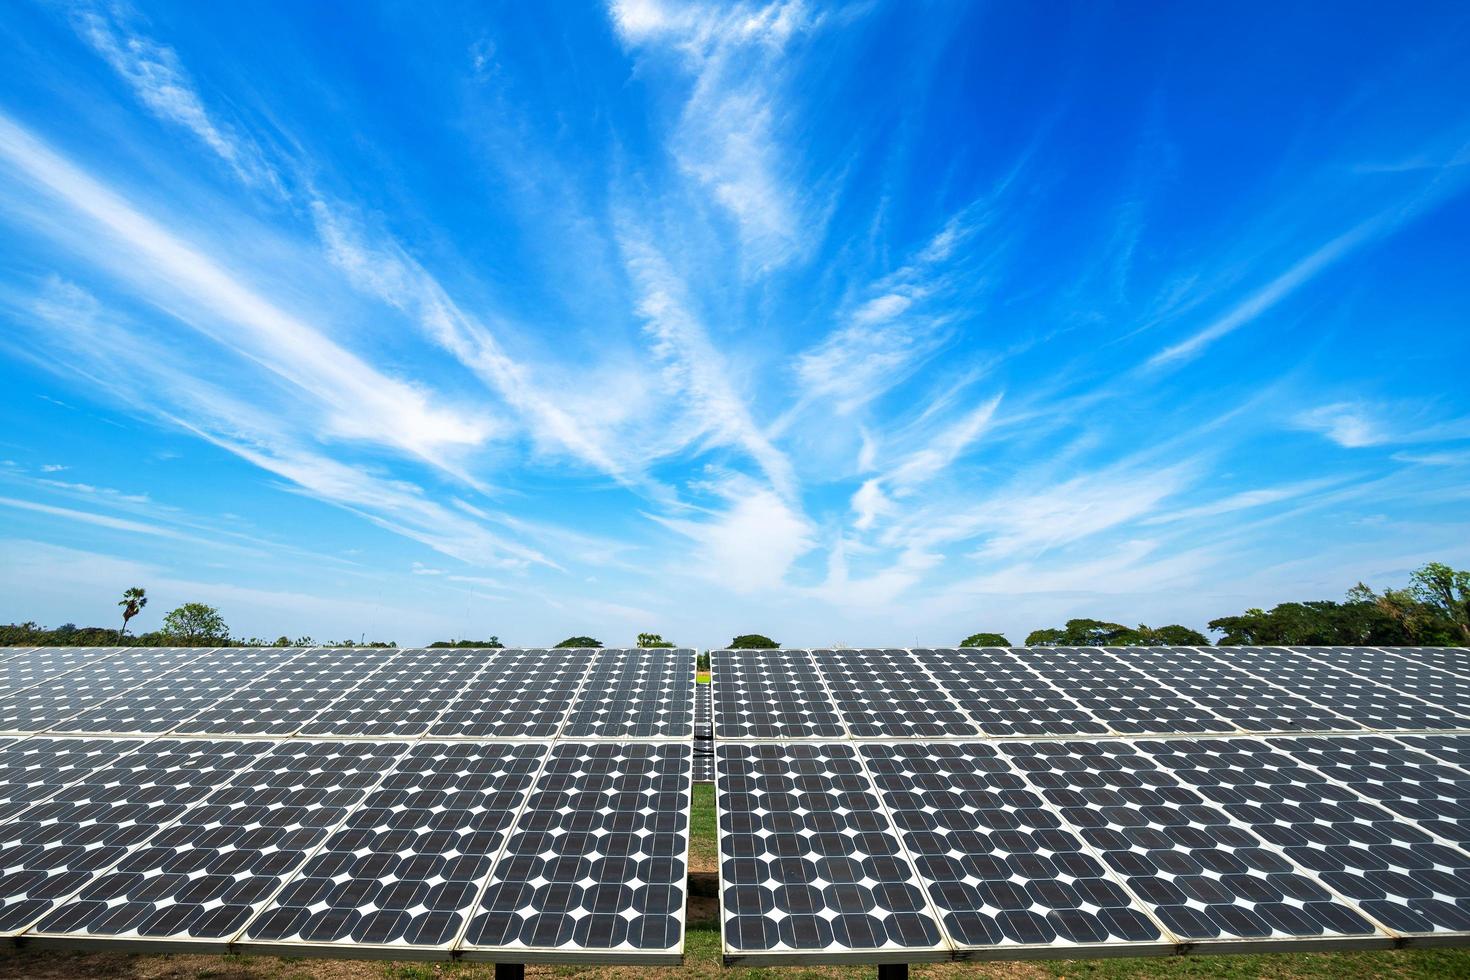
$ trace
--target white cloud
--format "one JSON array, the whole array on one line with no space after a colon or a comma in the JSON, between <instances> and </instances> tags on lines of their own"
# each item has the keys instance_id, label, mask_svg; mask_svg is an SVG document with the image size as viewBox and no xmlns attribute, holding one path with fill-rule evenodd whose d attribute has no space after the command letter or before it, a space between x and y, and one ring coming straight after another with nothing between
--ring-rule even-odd
<instances>
[{"instance_id":1,"label":"white cloud","mask_svg":"<svg viewBox=\"0 0 1470 980\"><path fill-rule=\"evenodd\" d=\"M1470 419L1454 419L1446 421L1427 421L1425 408L1408 404L1373 403L1364 401L1341 401L1320 406L1299 413L1292 419L1295 428L1318 433L1340 446L1353 449L1393 444L1407 444L1470 439Z\"/></svg>"},{"instance_id":2,"label":"white cloud","mask_svg":"<svg viewBox=\"0 0 1470 980\"><path fill-rule=\"evenodd\" d=\"M142 415L185 430L285 480L297 492L350 511L378 525L455 558L479 566L518 568L531 564L559 567L538 549L492 531L462 510L431 499L413 482L381 476L315 449L310 417L260 398L239 397L202 378L168 351L153 348L146 337L127 329L124 320L102 310L95 300L72 287L54 283L30 311L38 332L33 350L47 354L37 362L58 373L85 378L95 391L108 393ZM480 510L483 520L493 521L496 516Z\"/></svg>"},{"instance_id":3,"label":"white cloud","mask_svg":"<svg viewBox=\"0 0 1470 980\"><path fill-rule=\"evenodd\" d=\"M304 400L324 409L323 429L328 436L385 443L461 476L447 454L458 448L480 445L497 433L499 426L484 414L438 407L420 387L382 373L308 323L281 308L200 249L179 238L54 152L6 117L0 115L0 156L84 220L72 230L79 247L96 253L98 260L186 325L300 389ZM69 301L84 307L88 298L72 288Z\"/></svg>"},{"instance_id":4,"label":"white cloud","mask_svg":"<svg viewBox=\"0 0 1470 980\"><path fill-rule=\"evenodd\" d=\"M425 269L393 240L383 235L371 242L339 212L319 199L313 202L312 209L318 233L329 258L359 288L411 316L431 339L465 365L520 414L538 445L545 450L560 449L612 476L633 481L629 463L613 454L617 441L600 420L611 414L604 403L598 415L576 415L566 410L567 398L557 399L543 391L527 367L508 356L488 325L463 310Z\"/></svg>"},{"instance_id":5,"label":"white cloud","mask_svg":"<svg viewBox=\"0 0 1470 980\"><path fill-rule=\"evenodd\" d=\"M798 484L789 460L763 433L730 379L730 366L712 343L702 323L689 311L683 284L669 267L662 254L643 237L625 233L620 241L630 275L638 291L638 313L642 318L656 358L663 366L665 379L673 390L686 396L691 416L698 420L700 429L720 443L741 448L760 466L773 487L785 498L794 499Z\"/></svg>"},{"instance_id":6,"label":"white cloud","mask_svg":"<svg viewBox=\"0 0 1470 980\"><path fill-rule=\"evenodd\" d=\"M891 547L929 548L979 539L983 542L971 557L982 561L1033 556L1109 531L1128 526L1156 513L1160 504L1189 487L1199 466L1193 460L1156 468L1127 463L1039 486L1033 474L1024 475L991 495L917 509L884 530L879 541Z\"/></svg>"},{"instance_id":7,"label":"white cloud","mask_svg":"<svg viewBox=\"0 0 1470 980\"><path fill-rule=\"evenodd\" d=\"M74 20L79 34L128 84L142 103L159 119L186 128L228 165L238 178L247 184L282 192L280 179L256 143L213 118L207 111L191 78L173 49L126 28L97 9L77 11ZM108 12L117 18L120 9L113 7Z\"/></svg>"},{"instance_id":8,"label":"white cloud","mask_svg":"<svg viewBox=\"0 0 1470 980\"><path fill-rule=\"evenodd\" d=\"M1155 525L1215 517L1295 499L1341 482L1337 479L1320 479L1303 481L1280 486L1244 491L1201 505L1174 510L1144 519L1141 523L1145 525Z\"/></svg>"},{"instance_id":9,"label":"white cloud","mask_svg":"<svg viewBox=\"0 0 1470 980\"><path fill-rule=\"evenodd\" d=\"M853 495L851 501L851 508L857 515L853 525L858 530L867 530L873 527L878 518L893 509L893 503L882 490L882 481L877 478L866 480Z\"/></svg>"},{"instance_id":10,"label":"white cloud","mask_svg":"<svg viewBox=\"0 0 1470 980\"><path fill-rule=\"evenodd\" d=\"M629 47L664 48L677 54L691 78L691 88L670 145L682 169L696 180L735 221L748 260L759 270L779 266L806 249L811 208L790 176L793 167L779 141L781 54L792 38L817 24L801 2L781 0L763 5L666 4L652 0L615 0L608 9L619 36Z\"/></svg>"},{"instance_id":11,"label":"white cloud","mask_svg":"<svg viewBox=\"0 0 1470 980\"><path fill-rule=\"evenodd\" d=\"M719 489L729 507L703 521L655 516L654 520L694 541L693 553L675 566L714 580L736 593L755 593L780 588L791 565L813 546L813 529L806 518L775 493L738 477Z\"/></svg>"},{"instance_id":12,"label":"white cloud","mask_svg":"<svg viewBox=\"0 0 1470 980\"><path fill-rule=\"evenodd\" d=\"M44 464L40 467L42 472L51 473L64 471L68 469L68 467L61 464Z\"/></svg>"},{"instance_id":13,"label":"white cloud","mask_svg":"<svg viewBox=\"0 0 1470 980\"><path fill-rule=\"evenodd\" d=\"M851 506L856 515L853 526L858 532L872 529L881 518L894 514L899 510L896 498L908 497L956 462L986 430L1002 398L998 395L975 407L958 419L942 428L926 445L902 457L887 471L864 482L851 498Z\"/></svg>"}]
</instances>

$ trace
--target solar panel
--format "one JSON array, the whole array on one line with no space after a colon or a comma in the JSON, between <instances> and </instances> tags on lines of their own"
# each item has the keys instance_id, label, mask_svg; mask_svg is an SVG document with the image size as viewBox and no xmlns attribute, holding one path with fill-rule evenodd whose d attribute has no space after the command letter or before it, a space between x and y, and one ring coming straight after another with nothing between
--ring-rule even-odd
<instances>
[{"instance_id":1,"label":"solar panel","mask_svg":"<svg viewBox=\"0 0 1470 980\"><path fill-rule=\"evenodd\" d=\"M1470 770L1470 736L1462 735L1435 734L1431 735L1397 735L1397 740L1449 762L1463 770Z\"/></svg>"},{"instance_id":2,"label":"solar panel","mask_svg":"<svg viewBox=\"0 0 1470 980\"><path fill-rule=\"evenodd\" d=\"M0 698L0 732L15 733L43 732L92 707L112 699L132 689L165 676L171 671L208 653L205 649L133 648L96 662L86 663L54 678L54 683L46 681Z\"/></svg>"},{"instance_id":3,"label":"solar panel","mask_svg":"<svg viewBox=\"0 0 1470 980\"><path fill-rule=\"evenodd\" d=\"M57 739L36 737L27 739L0 739L0 820L11 820L34 803L48 798L68 784L84 777L93 770L138 746L137 741L114 739Z\"/></svg>"},{"instance_id":4,"label":"solar panel","mask_svg":"<svg viewBox=\"0 0 1470 980\"><path fill-rule=\"evenodd\" d=\"M22 650L0 662L0 694L7 694L28 688L87 664L96 662L121 652L123 648L45 647Z\"/></svg>"},{"instance_id":5,"label":"solar panel","mask_svg":"<svg viewBox=\"0 0 1470 980\"><path fill-rule=\"evenodd\" d=\"M1108 734L1108 729L1066 693L1028 668L1010 651L996 648L965 648L961 649L918 649L913 651L916 660L940 683L959 706L980 725L987 736Z\"/></svg>"},{"instance_id":6,"label":"solar panel","mask_svg":"<svg viewBox=\"0 0 1470 980\"><path fill-rule=\"evenodd\" d=\"M785 960L895 962L948 959L951 951L938 926L937 917L855 748L849 743L719 743L716 782L719 813L724 948L728 962L777 963Z\"/></svg>"},{"instance_id":7,"label":"solar panel","mask_svg":"<svg viewBox=\"0 0 1470 980\"><path fill-rule=\"evenodd\" d=\"M332 831L381 779L407 747L404 743L286 741L278 742L244 771L235 771L231 758L219 760L234 777L131 851L120 862L40 920L28 937L96 940L107 938L144 939L167 942L174 947L218 948L234 937L252 916L288 881Z\"/></svg>"},{"instance_id":8,"label":"solar panel","mask_svg":"<svg viewBox=\"0 0 1470 980\"><path fill-rule=\"evenodd\" d=\"M1470 855L1442 841L1301 763L1310 751L1291 756L1255 739L1233 739L1204 743L1174 740L1140 744L1152 759L1266 841L1337 894L1352 902L1359 910L1401 935L1470 931ZM1359 769L1355 781L1374 778L1370 762L1348 761L1348 769ZM1336 745L1345 750L1355 743L1337 738Z\"/></svg>"},{"instance_id":9,"label":"solar panel","mask_svg":"<svg viewBox=\"0 0 1470 980\"><path fill-rule=\"evenodd\" d=\"M302 735L324 737L414 737L423 735L496 654L492 649L410 649L401 650L386 658L380 668L361 681L302 726Z\"/></svg>"},{"instance_id":10,"label":"solar panel","mask_svg":"<svg viewBox=\"0 0 1470 980\"><path fill-rule=\"evenodd\" d=\"M1140 648L1109 649L1109 653L1178 692L1214 715L1247 732L1338 731L1362 731L1362 726L1324 707L1315 704L1263 678L1255 676L1214 655L1212 651L1186 647Z\"/></svg>"},{"instance_id":11,"label":"solar panel","mask_svg":"<svg viewBox=\"0 0 1470 980\"><path fill-rule=\"evenodd\" d=\"M364 946L449 948L456 940L548 752L543 744L426 742L415 745L244 931L240 947L268 949L293 944L329 952Z\"/></svg>"},{"instance_id":12,"label":"solar panel","mask_svg":"<svg viewBox=\"0 0 1470 980\"><path fill-rule=\"evenodd\" d=\"M1161 685L1157 681L1098 648L1029 648L1020 654L1025 664L1068 694L1113 731L1120 734L1174 733L1181 734L1234 732L1235 727L1189 699Z\"/></svg>"},{"instance_id":13,"label":"solar panel","mask_svg":"<svg viewBox=\"0 0 1470 980\"><path fill-rule=\"evenodd\" d=\"M1470 720L1404 692L1380 685L1361 675L1285 648L1243 647L1215 647L1212 655L1258 676L1269 677L1274 683L1371 729L1390 730L1457 729L1470 726Z\"/></svg>"},{"instance_id":14,"label":"solar panel","mask_svg":"<svg viewBox=\"0 0 1470 980\"><path fill-rule=\"evenodd\" d=\"M1227 942L1233 940L1320 940L1337 945L1350 938L1376 942L1384 937L1372 924L1285 857L1280 848L1271 845L1188 783L1182 773L1177 779L1128 742L1005 743L1001 748L1041 793L1172 935L1189 942Z\"/></svg>"},{"instance_id":15,"label":"solar panel","mask_svg":"<svg viewBox=\"0 0 1470 980\"><path fill-rule=\"evenodd\" d=\"M14 933L50 912L59 902L83 888L191 806L271 747L269 743L195 740L166 740L147 743L130 741L121 756L109 750L97 756L110 760L7 820L0 830L0 933Z\"/></svg>"},{"instance_id":16,"label":"solar panel","mask_svg":"<svg viewBox=\"0 0 1470 980\"><path fill-rule=\"evenodd\" d=\"M974 737L980 731L906 650L866 650L814 650L811 655L851 737L859 738Z\"/></svg>"},{"instance_id":17,"label":"solar panel","mask_svg":"<svg viewBox=\"0 0 1470 980\"><path fill-rule=\"evenodd\" d=\"M550 650L538 649L498 650L429 728L432 737L469 737L552 738L562 730L595 651L584 649Z\"/></svg>"},{"instance_id":18,"label":"solar panel","mask_svg":"<svg viewBox=\"0 0 1470 980\"><path fill-rule=\"evenodd\" d=\"M391 655L383 651L346 648L313 648L304 652L210 706L173 730L179 734L236 735L294 735L324 710L383 665Z\"/></svg>"},{"instance_id":19,"label":"solar panel","mask_svg":"<svg viewBox=\"0 0 1470 980\"><path fill-rule=\"evenodd\" d=\"M1329 779L1350 787L1354 792L1375 801L1404 820L1459 845L1470 844L1470 774L1388 737L1368 736L1350 739L1314 737L1271 739L1268 744L1316 770Z\"/></svg>"},{"instance_id":20,"label":"solar panel","mask_svg":"<svg viewBox=\"0 0 1470 980\"><path fill-rule=\"evenodd\" d=\"M587 957L588 952L640 962L677 962L682 954L690 795L690 746L685 743L557 743L553 748L480 899L460 947L464 958L524 962Z\"/></svg>"},{"instance_id":21,"label":"solar panel","mask_svg":"<svg viewBox=\"0 0 1470 980\"><path fill-rule=\"evenodd\" d=\"M983 950L998 956L1028 956L1027 946L1068 946L1076 956L1091 948L1134 955L1173 952L1173 942L1019 774L994 745L983 743L907 743L862 745L860 753L942 920L944 930L956 947Z\"/></svg>"},{"instance_id":22,"label":"solar panel","mask_svg":"<svg viewBox=\"0 0 1470 980\"><path fill-rule=\"evenodd\" d=\"M1293 651L1353 672L1369 680L1409 694L1455 713L1465 720L1461 727L1470 726L1470 679L1425 663L1415 661L1373 648L1338 648L1300 647Z\"/></svg>"},{"instance_id":23,"label":"solar panel","mask_svg":"<svg viewBox=\"0 0 1470 980\"><path fill-rule=\"evenodd\" d=\"M301 649L223 648L193 659L169 673L165 682L143 684L55 725L52 732L150 734L165 733L246 685L301 654Z\"/></svg>"},{"instance_id":24,"label":"solar panel","mask_svg":"<svg viewBox=\"0 0 1470 980\"><path fill-rule=\"evenodd\" d=\"M1470 649L1462 647L1388 647L1387 652L1396 656L1454 672L1463 676L1470 676Z\"/></svg>"},{"instance_id":25,"label":"solar panel","mask_svg":"<svg viewBox=\"0 0 1470 980\"><path fill-rule=\"evenodd\" d=\"M807 651L789 650L712 651L711 656L716 738L751 739L843 738L847 735L811 655Z\"/></svg>"},{"instance_id":26,"label":"solar panel","mask_svg":"<svg viewBox=\"0 0 1470 980\"><path fill-rule=\"evenodd\" d=\"M691 738L693 733L693 701L695 682L695 652L690 649L605 649L598 652L561 736L567 738Z\"/></svg>"}]
</instances>

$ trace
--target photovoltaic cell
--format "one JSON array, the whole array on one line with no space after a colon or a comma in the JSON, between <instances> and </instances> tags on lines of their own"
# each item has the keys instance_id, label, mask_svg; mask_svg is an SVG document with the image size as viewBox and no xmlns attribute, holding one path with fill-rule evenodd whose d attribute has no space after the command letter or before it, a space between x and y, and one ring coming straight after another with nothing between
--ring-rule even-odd
<instances>
[{"instance_id":1,"label":"photovoltaic cell","mask_svg":"<svg viewBox=\"0 0 1470 980\"><path fill-rule=\"evenodd\" d=\"M499 650L448 706L429 730L432 737L467 737L552 738L561 731L596 651L584 649L551 650L545 649Z\"/></svg>"},{"instance_id":2,"label":"photovoltaic cell","mask_svg":"<svg viewBox=\"0 0 1470 980\"><path fill-rule=\"evenodd\" d=\"M636 957L638 961L676 960L682 950L690 791L690 746L686 743L557 742L553 748L481 898L462 945L466 958L521 961L597 951L608 955Z\"/></svg>"},{"instance_id":3,"label":"photovoltaic cell","mask_svg":"<svg viewBox=\"0 0 1470 980\"><path fill-rule=\"evenodd\" d=\"M165 733L302 653L299 648L223 648L194 659L169 673L165 683L144 684L122 695L101 703L54 726L53 731L73 733Z\"/></svg>"},{"instance_id":4,"label":"photovoltaic cell","mask_svg":"<svg viewBox=\"0 0 1470 980\"><path fill-rule=\"evenodd\" d=\"M727 956L758 962L788 959L851 959L898 962L948 958L949 952L923 887L852 744L797 743L724 743L717 745L717 794L720 832L723 932Z\"/></svg>"},{"instance_id":5,"label":"photovoltaic cell","mask_svg":"<svg viewBox=\"0 0 1470 980\"><path fill-rule=\"evenodd\" d=\"M204 740L165 740L129 745L134 749L95 769L0 826L0 934L23 929L103 873L126 854L176 818L272 746L265 742L216 742Z\"/></svg>"},{"instance_id":6,"label":"photovoltaic cell","mask_svg":"<svg viewBox=\"0 0 1470 980\"><path fill-rule=\"evenodd\" d=\"M937 680L959 707L978 723L987 736L1018 736L1107 734L1109 730L1066 693L1026 667L1009 651L996 648L965 648L961 649L918 649L913 651L915 658Z\"/></svg>"},{"instance_id":7,"label":"photovoltaic cell","mask_svg":"<svg viewBox=\"0 0 1470 980\"><path fill-rule=\"evenodd\" d=\"M245 930L245 944L362 945L449 947L458 936L543 762L547 749L543 744L425 742L416 744Z\"/></svg>"},{"instance_id":8,"label":"photovoltaic cell","mask_svg":"<svg viewBox=\"0 0 1470 980\"><path fill-rule=\"evenodd\" d=\"M864 744L859 750L950 938L957 946L988 949L1023 946L1110 946L1141 944L1133 953L1171 952L1174 946L1101 863L1015 770L992 743Z\"/></svg>"},{"instance_id":9,"label":"photovoltaic cell","mask_svg":"<svg viewBox=\"0 0 1470 980\"><path fill-rule=\"evenodd\" d=\"M120 863L40 921L33 933L40 936L142 938L203 946L228 942L294 873L377 783L406 749L406 743L289 741L280 743L128 855Z\"/></svg>"},{"instance_id":10,"label":"photovoltaic cell","mask_svg":"<svg viewBox=\"0 0 1470 980\"><path fill-rule=\"evenodd\" d=\"M1259 940L1289 938L1339 941L1350 936L1373 940L1381 936L1372 924L1294 866L1277 848L1271 847L1211 800L1161 768L1129 743L1109 742L1073 742L1003 743L1001 749L1131 891L1174 936L1189 941Z\"/></svg>"},{"instance_id":11,"label":"photovoltaic cell","mask_svg":"<svg viewBox=\"0 0 1470 980\"><path fill-rule=\"evenodd\" d=\"M495 658L496 651L484 649L429 648L403 650L384 660L384 664L303 725L301 735L320 737L415 737L425 734L451 702L467 688L476 674Z\"/></svg>"},{"instance_id":12,"label":"photovoltaic cell","mask_svg":"<svg viewBox=\"0 0 1470 980\"><path fill-rule=\"evenodd\" d=\"M1470 726L1470 721L1404 692L1385 687L1350 671L1284 648L1242 646L1214 648L1212 656L1257 675L1270 678L1272 682L1369 728L1383 730L1455 729Z\"/></svg>"},{"instance_id":13,"label":"photovoltaic cell","mask_svg":"<svg viewBox=\"0 0 1470 980\"><path fill-rule=\"evenodd\" d=\"M320 713L383 665L391 655L392 651L345 648L314 648L306 651L202 711L175 729L179 734L242 735L293 735Z\"/></svg>"},{"instance_id":14,"label":"photovoltaic cell","mask_svg":"<svg viewBox=\"0 0 1470 980\"><path fill-rule=\"evenodd\" d=\"M1063 690L1113 731L1122 734L1169 733L1223 733L1235 731L1235 727L1197 704L1097 648L1027 648L1020 655L1025 664Z\"/></svg>"},{"instance_id":15,"label":"photovoltaic cell","mask_svg":"<svg viewBox=\"0 0 1470 980\"><path fill-rule=\"evenodd\" d=\"M843 738L847 734L809 652L793 650L714 651L711 656L716 739L766 739Z\"/></svg>"},{"instance_id":16,"label":"photovoltaic cell","mask_svg":"<svg viewBox=\"0 0 1470 980\"><path fill-rule=\"evenodd\" d=\"M1183 647L1153 648L1109 648L1110 653L1238 728L1247 732L1338 731L1362 731L1362 726L1325 708L1214 657L1211 651Z\"/></svg>"},{"instance_id":17,"label":"photovoltaic cell","mask_svg":"<svg viewBox=\"0 0 1470 980\"><path fill-rule=\"evenodd\" d=\"M974 737L980 731L906 650L860 650L813 650L811 655L851 737L860 738Z\"/></svg>"},{"instance_id":18,"label":"photovoltaic cell","mask_svg":"<svg viewBox=\"0 0 1470 980\"><path fill-rule=\"evenodd\" d=\"M1470 854L1435 839L1422 830L1260 740L1232 739L1205 743L1180 740L1141 743L1140 748L1156 762L1285 854L1294 863L1313 872L1327 887L1353 901L1364 913L1402 935L1470 931ZM1367 765L1359 778L1371 778Z\"/></svg>"},{"instance_id":19,"label":"photovoltaic cell","mask_svg":"<svg viewBox=\"0 0 1470 980\"><path fill-rule=\"evenodd\" d=\"M51 682L44 682L0 699L0 731L21 733L45 731L86 710L164 676L173 670L206 654L206 649L132 648L100 661L82 665Z\"/></svg>"},{"instance_id":20,"label":"photovoltaic cell","mask_svg":"<svg viewBox=\"0 0 1470 980\"><path fill-rule=\"evenodd\" d=\"M1374 648L1337 648L1301 647L1293 650L1323 662L1352 671L1368 679L1422 699L1460 716L1463 720L1459 727L1470 727L1470 679L1425 663L1408 659Z\"/></svg>"},{"instance_id":21,"label":"photovoltaic cell","mask_svg":"<svg viewBox=\"0 0 1470 980\"><path fill-rule=\"evenodd\" d=\"M633 649L604 649L597 653L561 738L692 738L695 653L689 649Z\"/></svg>"}]
</instances>

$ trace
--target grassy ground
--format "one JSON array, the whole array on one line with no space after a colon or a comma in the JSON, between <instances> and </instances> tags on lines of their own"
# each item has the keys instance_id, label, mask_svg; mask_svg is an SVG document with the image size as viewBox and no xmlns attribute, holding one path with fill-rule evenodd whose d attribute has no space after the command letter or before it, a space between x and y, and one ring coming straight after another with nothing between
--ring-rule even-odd
<instances>
[{"instance_id":1,"label":"grassy ground","mask_svg":"<svg viewBox=\"0 0 1470 980\"><path fill-rule=\"evenodd\" d=\"M1374 952L1179 957L1074 961L914 965L912 974L939 980L962 977L1004 980L1123 980L1245 980L1250 977L1277 980L1409 980L1470 977L1470 950L1402 950ZM420 964L241 956L166 955L36 952L12 949L0 954L0 977L42 980L368 980L432 980L436 978L493 978L493 966L474 964ZM875 976L874 967L822 967L775 969L722 968L719 932L698 927L687 933L685 963L680 967L528 966L528 978L580 977L589 980L679 980L717 976L724 980L840 980Z\"/></svg>"},{"instance_id":2,"label":"grassy ground","mask_svg":"<svg viewBox=\"0 0 1470 980\"><path fill-rule=\"evenodd\" d=\"M910 972L937 980L960 977L1017 980L1121 980L1245 980L1250 977L1277 980L1408 980L1470 977L1470 950L1419 949L1377 952L1168 957L1107 960L915 965ZM256 956L140 955L32 951L12 949L0 951L0 978L116 980L421 980L493 977L493 966L470 964L414 964ZM691 899L684 965L680 967L532 966L526 968L528 978L577 977L589 980L686 980L718 976L723 980L842 980L876 976L871 966L768 969L723 968L714 899ZM716 820L712 785L695 785L691 829L690 871L717 871Z\"/></svg>"}]
</instances>

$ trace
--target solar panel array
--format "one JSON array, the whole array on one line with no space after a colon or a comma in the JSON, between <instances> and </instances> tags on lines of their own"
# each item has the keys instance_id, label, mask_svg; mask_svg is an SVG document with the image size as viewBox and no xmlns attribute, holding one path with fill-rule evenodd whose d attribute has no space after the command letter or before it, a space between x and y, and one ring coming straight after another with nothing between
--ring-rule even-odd
<instances>
[{"instance_id":1,"label":"solar panel array","mask_svg":"<svg viewBox=\"0 0 1470 980\"><path fill-rule=\"evenodd\" d=\"M1352 648L1156 648L715 651L712 655L724 947L727 963L884 962L1390 946L1408 943L1470 944L1470 660L1465 651Z\"/></svg>"},{"instance_id":2,"label":"solar panel array","mask_svg":"<svg viewBox=\"0 0 1470 980\"><path fill-rule=\"evenodd\" d=\"M1445 649L1156 647L1120 649L916 649L714 651L712 684L695 684L693 650L44 648L0 650L0 933L37 946L144 947L492 961L675 962L682 956L692 780L716 781L724 951L728 962L900 962L1470 942L1470 653Z\"/></svg>"},{"instance_id":3,"label":"solar panel array","mask_svg":"<svg viewBox=\"0 0 1470 980\"><path fill-rule=\"evenodd\" d=\"M529 962L602 958L626 962L677 962L682 952L692 759L694 655L692 650L518 650L303 648L76 649L0 650L0 757L0 933L37 946L144 947Z\"/></svg>"}]
</instances>

